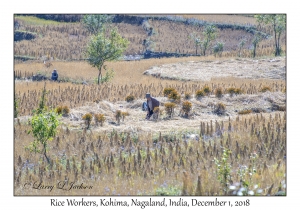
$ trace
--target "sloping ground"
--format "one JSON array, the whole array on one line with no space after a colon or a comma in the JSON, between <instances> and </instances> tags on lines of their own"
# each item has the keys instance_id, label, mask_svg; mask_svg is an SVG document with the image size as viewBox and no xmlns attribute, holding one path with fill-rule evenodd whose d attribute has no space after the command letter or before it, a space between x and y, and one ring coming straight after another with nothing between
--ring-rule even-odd
<instances>
[{"instance_id":1,"label":"sloping ground","mask_svg":"<svg viewBox=\"0 0 300 210\"><path fill-rule=\"evenodd\" d=\"M152 118L150 121L145 120L146 112L142 111L141 107L143 102L141 99L137 100L132 103L128 103L124 101L120 101L113 104L107 101L101 101L98 103L89 103L85 106L74 109L72 109L68 117L63 117L63 122L70 127L70 129L82 130L85 126L82 117L85 113L105 113L106 121L103 127L95 125L94 120L91 125L92 132L103 131L109 131L116 130L120 132L155 132L159 131L166 132L172 130L178 131L191 130L195 130L199 129L200 122L210 122L210 120L222 120L227 121L231 117L232 119L238 115L238 111L248 109L257 108L266 113L272 112L271 108L273 104L277 104L285 106L286 102L286 97L284 93L280 92L266 92L255 95L242 95L234 96L224 95L224 98L219 99L214 96L205 97L200 100L192 99L193 108L189 119L179 116L180 106L175 109L175 113L173 119L168 119L165 114L161 115L159 120L155 122ZM128 111L130 115L128 116L118 125L114 116L116 110ZM214 112L215 108L214 106L220 102L226 105L226 111L224 115L219 116ZM164 97L159 97L158 100L163 103L169 101Z\"/></svg>"},{"instance_id":2,"label":"sloping ground","mask_svg":"<svg viewBox=\"0 0 300 210\"><path fill-rule=\"evenodd\" d=\"M279 79L286 80L286 64L285 57L277 57L279 58L257 59L235 59L225 60L221 59L218 61L200 61L196 62L192 61L172 64L166 64L164 65L151 67L150 69L145 71L144 74L156 76L160 74L162 78L176 79L187 80L194 80L209 81L213 78L219 77L222 78L227 77L244 78L255 79L264 78L275 79Z\"/></svg>"}]
</instances>

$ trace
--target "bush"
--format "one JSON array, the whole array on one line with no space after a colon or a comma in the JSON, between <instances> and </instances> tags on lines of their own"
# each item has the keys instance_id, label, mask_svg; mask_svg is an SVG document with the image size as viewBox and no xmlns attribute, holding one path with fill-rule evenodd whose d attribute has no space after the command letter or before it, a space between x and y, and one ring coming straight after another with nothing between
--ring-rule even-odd
<instances>
[{"instance_id":1,"label":"bush","mask_svg":"<svg viewBox=\"0 0 300 210\"><path fill-rule=\"evenodd\" d=\"M87 129L89 129L90 124L92 120L92 114L88 113L84 114L86 115L83 115L82 119L85 120L86 126L87 124Z\"/></svg>"},{"instance_id":2,"label":"bush","mask_svg":"<svg viewBox=\"0 0 300 210\"><path fill-rule=\"evenodd\" d=\"M237 113L241 115L248 114L252 113L252 112L251 108L250 110L248 109L240 111Z\"/></svg>"},{"instance_id":3,"label":"bush","mask_svg":"<svg viewBox=\"0 0 300 210\"><path fill-rule=\"evenodd\" d=\"M215 91L215 96L219 98L221 98L223 95L223 89L220 87L218 87Z\"/></svg>"},{"instance_id":4,"label":"bush","mask_svg":"<svg viewBox=\"0 0 300 210\"><path fill-rule=\"evenodd\" d=\"M167 113L169 117L172 117L174 112L174 107L175 109L176 104L171 102L168 102L164 104L166 113Z\"/></svg>"},{"instance_id":5,"label":"bush","mask_svg":"<svg viewBox=\"0 0 300 210\"><path fill-rule=\"evenodd\" d=\"M192 103L188 101L184 101L182 104L182 110L186 116L188 116L190 112L192 107Z\"/></svg>"},{"instance_id":6,"label":"bush","mask_svg":"<svg viewBox=\"0 0 300 210\"><path fill-rule=\"evenodd\" d=\"M175 90L174 88L164 88L163 93L166 98L172 91L176 91Z\"/></svg>"},{"instance_id":7,"label":"bush","mask_svg":"<svg viewBox=\"0 0 300 210\"><path fill-rule=\"evenodd\" d=\"M177 102L179 102L181 97L177 91L175 90L173 90L173 92L172 90L168 96L168 99L173 100Z\"/></svg>"},{"instance_id":8,"label":"bush","mask_svg":"<svg viewBox=\"0 0 300 210\"><path fill-rule=\"evenodd\" d=\"M64 115L68 115L70 111L69 107L67 106L63 106L62 109L62 114Z\"/></svg>"},{"instance_id":9,"label":"bush","mask_svg":"<svg viewBox=\"0 0 300 210\"><path fill-rule=\"evenodd\" d=\"M188 100L191 99L191 93L186 92L184 96L184 99Z\"/></svg>"},{"instance_id":10,"label":"bush","mask_svg":"<svg viewBox=\"0 0 300 210\"><path fill-rule=\"evenodd\" d=\"M220 102L220 103L217 104L215 108L215 113L219 115L223 115L224 114L226 109L226 105Z\"/></svg>"},{"instance_id":11,"label":"bush","mask_svg":"<svg viewBox=\"0 0 300 210\"><path fill-rule=\"evenodd\" d=\"M265 86L261 88L261 92L264 92L271 91L271 88L269 86Z\"/></svg>"},{"instance_id":12,"label":"bush","mask_svg":"<svg viewBox=\"0 0 300 210\"><path fill-rule=\"evenodd\" d=\"M57 108L56 106L55 112L58 114L62 114L62 106L58 106Z\"/></svg>"},{"instance_id":13,"label":"bush","mask_svg":"<svg viewBox=\"0 0 300 210\"><path fill-rule=\"evenodd\" d=\"M132 95L128 95L127 97L126 95L125 101L130 102L134 101L135 99L136 98Z\"/></svg>"},{"instance_id":14,"label":"bush","mask_svg":"<svg viewBox=\"0 0 300 210\"><path fill-rule=\"evenodd\" d=\"M205 86L203 89L204 93L207 95L209 95L211 92L211 90L209 86Z\"/></svg>"},{"instance_id":15,"label":"bush","mask_svg":"<svg viewBox=\"0 0 300 210\"><path fill-rule=\"evenodd\" d=\"M103 126L103 122L104 123L106 118L105 118L104 114L94 114L94 116L96 124L100 123L101 126Z\"/></svg>"},{"instance_id":16,"label":"bush","mask_svg":"<svg viewBox=\"0 0 300 210\"><path fill-rule=\"evenodd\" d=\"M231 95L229 96L233 96L234 93L235 95L236 89L237 88L231 87L227 89L227 92Z\"/></svg>"},{"instance_id":17,"label":"bush","mask_svg":"<svg viewBox=\"0 0 300 210\"><path fill-rule=\"evenodd\" d=\"M202 90L197 90L195 94L195 96L198 100L199 99L205 96L205 92Z\"/></svg>"}]
</instances>

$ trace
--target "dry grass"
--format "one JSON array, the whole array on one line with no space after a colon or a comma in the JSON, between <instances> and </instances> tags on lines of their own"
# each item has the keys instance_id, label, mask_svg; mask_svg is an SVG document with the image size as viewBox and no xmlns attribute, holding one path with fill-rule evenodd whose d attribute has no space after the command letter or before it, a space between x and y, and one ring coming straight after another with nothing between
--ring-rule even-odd
<instances>
[{"instance_id":1,"label":"dry grass","mask_svg":"<svg viewBox=\"0 0 300 210\"><path fill-rule=\"evenodd\" d=\"M22 21L22 17L17 18L21 23L20 30L37 33L38 37L33 40L25 40L14 43L14 55L32 56L37 59L48 58L56 60L79 60L84 58L83 54L90 36L80 23L59 23L53 24L43 20L47 24L35 24L36 20L32 21ZM145 49L143 42L145 39L150 38L155 44L152 50L166 52L191 53L195 53L193 42L187 38L193 31L202 35L203 27L198 27L186 25L182 23L176 23L168 21L156 21L148 20L149 24L156 32L154 36L149 37L146 30L144 30L142 26L124 23L113 24L118 28L121 35L130 41L130 45L124 54L129 55L142 54ZM223 29L218 31L218 36L216 41L220 41L225 42L223 56L227 57L236 56L239 42L243 39L246 39L245 50L242 57L251 57L250 48L253 35L242 30ZM261 41L257 50L257 56L266 55L270 55L274 52L273 45L273 39ZM226 24L231 18L234 23L240 18L242 23L244 19L252 19L254 18L232 15L226 15L225 22ZM283 51L285 51L285 34L283 34L281 41ZM207 15L207 20L213 21L213 15ZM225 17L215 15L217 21ZM35 17L26 17L25 19L31 18L36 19ZM272 33L269 28L267 33ZM200 15L200 19L206 16ZM212 52L207 53L212 55Z\"/></svg>"},{"instance_id":2,"label":"dry grass","mask_svg":"<svg viewBox=\"0 0 300 210\"><path fill-rule=\"evenodd\" d=\"M29 126L15 123L14 180L15 195L155 195L158 188L174 186L189 195L196 195L197 177L201 175L201 195L223 195L222 187L216 178L216 167L213 162L214 157L220 160L223 147L230 149L232 153L229 157L229 163L232 168L232 180L234 185L240 181L237 171L242 166L250 169L254 166L257 172L252 175L249 189L253 190L255 185L262 190L261 195L269 194L273 195L278 192L281 184L281 190L285 192L286 170L286 162L284 158L286 154L286 123L285 112L271 114L261 114L239 117L232 121L200 122L197 130L193 131L201 137L199 141L193 140L185 134L170 135L155 133L139 133L138 138L134 135L129 136L125 133L109 133L103 132L99 133L83 130L82 132L74 131L61 127L58 135L49 145L49 156L52 162L48 165L42 155L30 153L23 148L33 140L27 133ZM24 183L34 183L35 181L43 184L56 186L59 181L67 181L69 187L71 182L92 186L92 189L84 190L78 190L72 189L68 191L60 190L55 187L52 191L46 190L36 190L31 187L24 188ZM249 158L256 153L258 159L253 163ZM249 182L250 178L247 174L246 178ZM273 188L268 192L272 184Z\"/></svg>"}]
</instances>

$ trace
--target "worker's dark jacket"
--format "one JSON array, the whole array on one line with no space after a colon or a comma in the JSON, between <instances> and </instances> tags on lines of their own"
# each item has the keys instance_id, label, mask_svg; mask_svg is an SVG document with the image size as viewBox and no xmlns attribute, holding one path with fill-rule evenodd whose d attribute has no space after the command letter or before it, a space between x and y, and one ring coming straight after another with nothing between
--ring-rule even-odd
<instances>
[{"instance_id":1,"label":"worker's dark jacket","mask_svg":"<svg viewBox=\"0 0 300 210\"><path fill-rule=\"evenodd\" d=\"M151 97L152 103L152 109L153 111L155 107L159 107L160 102L154 98ZM151 111L149 106L149 102L147 99L147 105L149 113Z\"/></svg>"},{"instance_id":2,"label":"worker's dark jacket","mask_svg":"<svg viewBox=\"0 0 300 210\"><path fill-rule=\"evenodd\" d=\"M53 80L57 80L58 78L58 74L54 72L52 72L52 76L51 79Z\"/></svg>"}]
</instances>

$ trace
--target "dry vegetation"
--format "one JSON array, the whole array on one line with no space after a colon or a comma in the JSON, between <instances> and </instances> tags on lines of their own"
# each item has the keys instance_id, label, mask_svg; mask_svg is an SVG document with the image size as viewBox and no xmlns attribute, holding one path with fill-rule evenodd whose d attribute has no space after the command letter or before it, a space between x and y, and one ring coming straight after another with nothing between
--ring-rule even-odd
<instances>
[{"instance_id":1,"label":"dry vegetation","mask_svg":"<svg viewBox=\"0 0 300 210\"><path fill-rule=\"evenodd\" d=\"M44 21L44 24L32 24L32 17L14 17L20 24L19 30L37 33L37 38L32 40L25 40L14 43L14 55L30 56L36 59L47 58L57 60L79 60L84 59L83 53L89 38L89 34L80 23L60 23L53 21ZM186 53L190 54L195 52L193 43L188 37L193 32L201 34L204 27L192 26L170 21L161 21L148 19L148 28L152 26L154 33L151 37L147 35L148 31L143 25L124 23L112 24L117 27L121 35L128 39L130 44L124 55L129 55L142 54L145 49L143 42L147 38L154 42L153 51L169 52ZM224 29L222 30L218 29L218 36L216 41L221 41L225 43L223 56L227 57L236 56L237 54L238 45L242 39L246 39L243 56L246 57L251 57L250 51L253 34L240 30ZM271 55L273 52L273 40L263 40L259 45L257 49L257 56L266 55ZM249 17L228 15L224 15L214 20L207 16L207 21L219 21L227 23L229 19L236 23L243 22L243 18L254 21L254 17ZM283 51L285 51L285 33L280 40L283 46ZM265 31L272 35L271 28ZM198 19L204 17L200 15Z\"/></svg>"},{"instance_id":2,"label":"dry vegetation","mask_svg":"<svg viewBox=\"0 0 300 210\"><path fill-rule=\"evenodd\" d=\"M213 56L151 59L136 61L121 61L105 63L108 69L114 69L115 77L109 82L99 86L94 84L97 70L83 61L63 61L61 60L83 59L82 53L86 45L89 35L79 23L61 23L43 20L33 17L15 17L21 24L20 29L37 33L37 38L30 41L15 42L15 55L27 55L52 62L49 68L41 61L16 62L14 68L15 82L15 93L19 104L18 116L14 122L14 195L168 195L202 195L206 196L225 195L273 195L279 192L286 194L286 72L285 57L269 58L273 52L272 39L260 42L257 54L263 58L251 59L250 43L253 35L244 31L223 29L219 31L218 41L225 41L225 51L220 59ZM33 140L28 123L33 109L37 108L45 84L48 91L46 105L63 114L58 134L48 146L50 163L45 160L43 155L32 153L25 149ZM154 50L187 53L194 53L193 43L186 37L193 31L201 33L202 29L170 21L161 21L148 19L148 23L156 33L150 37L156 44ZM143 40L149 37L142 26L118 22L117 26L121 34L131 42L126 54L142 53L144 49ZM179 14L185 18L193 18L205 21L255 25L253 17L242 15L187 15ZM221 161L224 149L229 149L228 163L231 177L225 188L218 178L216 159ZM146 115L142 108L147 91L162 103L155 111L155 116L148 121L144 120ZM49 77L53 69L57 69L61 82L38 82L29 79L32 75L40 73ZM57 182L77 185L92 186L92 189L66 191L57 188ZM38 190L23 184L36 182L55 186L53 190ZM241 58L237 58L237 47L242 38L248 38ZM223 90L219 98L217 90ZM247 183L247 192L242 192ZM281 43L285 42L284 35Z\"/></svg>"},{"instance_id":3,"label":"dry vegetation","mask_svg":"<svg viewBox=\"0 0 300 210\"><path fill-rule=\"evenodd\" d=\"M30 153L23 148L32 140L32 136L27 135L28 125L15 123L15 151L14 155L15 163L15 195L65 195L66 191L55 188L51 191L47 190L41 191L26 187L22 183L28 182L32 183L42 181L44 185L57 185L58 181L67 182L69 187L72 181L77 185L83 184L94 188L86 190L69 190L67 195L156 195L159 188L176 187L182 195L223 195L222 185L217 181L216 167L213 160L222 158L223 147L231 150L228 162L231 166L231 188L236 190L228 190L228 194L237 194L240 187L240 177L237 172L243 169L253 171L250 176L247 172L243 180L249 181L249 191L259 195L274 194L280 191L285 191L285 174L286 166L285 162L286 148L286 114L282 112L270 114L259 114L236 118L236 120L213 122L199 122L200 129L193 131L199 136L199 140L192 139L191 135L176 133L169 135L162 133L140 133L136 136L132 136L128 133L95 133L91 131L76 132L62 127L54 141L50 143L51 159L50 165L46 163L42 156ZM197 185L197 179L200 175L200 191Z\"/></svg>"}]
</instances>

